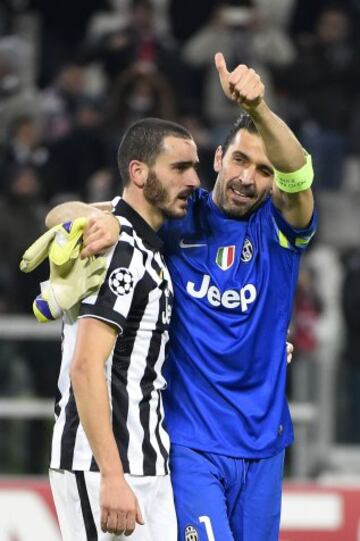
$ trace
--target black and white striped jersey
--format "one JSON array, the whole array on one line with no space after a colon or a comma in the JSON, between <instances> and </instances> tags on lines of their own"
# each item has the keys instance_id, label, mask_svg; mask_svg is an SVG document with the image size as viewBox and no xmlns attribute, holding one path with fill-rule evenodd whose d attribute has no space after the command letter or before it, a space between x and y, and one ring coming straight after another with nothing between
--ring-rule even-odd
<instances>
[{"instance_id":1,"label":"black and white striped jersey","mask_svg":"<svg viewBox=\"0 0 360 541\"><path fill-rule=\"evenodd\" d=\"M108 268L106 278L100 289L82 302L79 317L95 317L116 326L119 331L114 350L107 360L105 368L112 415L112 426L125 473L137 475L163 475L168 473L169 438L163 427L163 409L161 393L166 384L161 372L164 361L173 297L173 290L170 276L161 253L162 241L137 212L119 198L114 211L121 223L121 231L118 242L108 255ZM52 445L51 467L69 470L98 470L93 454L78 416L73 392L69 378L69 369L74 351L77 328L77 317L69 312L64 323L62 361L58 385L59 395L55 410L55 422Z\"/></svg>"}]
</instances>

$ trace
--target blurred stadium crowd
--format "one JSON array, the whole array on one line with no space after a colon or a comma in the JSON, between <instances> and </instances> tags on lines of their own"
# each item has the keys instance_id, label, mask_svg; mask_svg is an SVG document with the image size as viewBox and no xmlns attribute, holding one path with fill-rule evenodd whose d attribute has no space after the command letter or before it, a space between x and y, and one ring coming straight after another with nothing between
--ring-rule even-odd
<instances>
[{"instance_id":1,"label":"blurred stadium crowd","mask_svg":"<svg viewBox=\"0 0 360 541\"><path fill-rule=\"evenodd\" d=\"M18 270L19 259L25 248L44 231L44 216L50 207L69 198L90 201L108 200L118 193L121 183L117 172L115 154L122 133L132 121L145 116L156 116L179 121L191 130L199 148L203 186L210 189L216 177L212 169L212 153L240 111L223 97L213 63L214 52L223 51L230 68L241 62L254 67L266 82L266 99L290 125L313 157L316 174L315 191L320 214L320 231L302 266L291 334L296 350L289 383L289 396L296 401L316 401L321 383L318 357L335 359L337 374L333 391L337 441L360 444L360 212L360 33L360 0L329 1L325 0L79 0L1 0L0 5L0 243L2 254L0 265L0 311L1 315L31 313L32 300L38 292L38 282L46 277L46 267L25 277ZM55 342L22 341L18 343L0 341L0 395L53 397L60 349ZM17 459L6 444L0 450L0 471L44 472L46 467L47 432L40 421L30 423L26 452ZM5 436L8 429L5 421L0 421Z\"/></svg>"}]
</instances>

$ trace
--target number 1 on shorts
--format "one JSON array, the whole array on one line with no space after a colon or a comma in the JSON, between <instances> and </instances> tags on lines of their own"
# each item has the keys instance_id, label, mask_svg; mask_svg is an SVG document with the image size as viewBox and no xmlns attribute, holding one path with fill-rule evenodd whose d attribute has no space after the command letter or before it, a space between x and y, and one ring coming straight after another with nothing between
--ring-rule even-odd
<instances>
[{"instance_id":1,"label":"number 1 on shorts","mask_svg":"<svg viewBox=\"0 0 360 541\"><path fill-rule=\"evenodd\" d=\"M206 516L200 516L199 519L200 523L203 523L205 527L206 532L208 539L208 541L215 541L215 538L213 530L210 519L210 517Z\"/></svg>"}]
</instances>

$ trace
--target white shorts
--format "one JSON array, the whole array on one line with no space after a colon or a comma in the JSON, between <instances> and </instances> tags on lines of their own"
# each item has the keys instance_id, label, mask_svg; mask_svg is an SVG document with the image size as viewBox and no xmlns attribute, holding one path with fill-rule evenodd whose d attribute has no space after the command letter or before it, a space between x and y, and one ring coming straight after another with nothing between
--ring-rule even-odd
<instances>
[{"instance_id":1,"label":"white shorts","mask_svg":"<svg viewBox=\"0 0 360 541\"><path fill-rule=\"evenodd\" d=\"M153 477L147 476L132 476L125 473L125 478L137 497L145 523L144 525L137 525L131 536L117 535L102 532L100 525L100 508L99 504L100 472L73 472L50 469L49 473L51 488L58 516L63 541L131 541L177 541L177 525L172 488L169 475Z\"/></svg>"}]
</instances>

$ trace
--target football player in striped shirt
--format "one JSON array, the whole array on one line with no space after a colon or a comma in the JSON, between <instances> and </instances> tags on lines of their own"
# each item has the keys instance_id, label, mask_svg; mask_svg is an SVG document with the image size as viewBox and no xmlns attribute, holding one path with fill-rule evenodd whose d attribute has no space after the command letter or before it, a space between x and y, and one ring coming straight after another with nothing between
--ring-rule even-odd
<instances>
[{"instance_id":1,"label":"football player in striped shirt","mask_svg":"<svg viewBox=\"0 0 360 541\"><path fill-rule=\"evenodd\" d=\"M285 393L286 369L286 340L301 255L315 232L316 222L311 184L313 179L311 160L287 125L271 111L264 100L264 85L256 72L242 64L229 73L223 55L219 53L215 59L225 96L241 105L247 113L234 126L224 144L216 150L214 163L217 179L212 194L198 189L190 199L186 216L179 221L169 222L161 229L167 262L173 279L175 298L167 370L168 388L165 394L166 425L171 439L171 472L181 541L277 541L279 532L284 449L293 442L293 430ZM84 256L103 248L101 221L94 219L88 231Z\"/></svg>"},{"instance_id":2,"label":"football player in striped shirt","mask_svg":"<svg viewBox=\"0 0 360 541\"><path fill-rule=\"evenodd\" d=\"M166 385L162 372L173 300L172 283L162 253L162 241L156 232L167 219L184 217L187 207L187 200L199 183L196 167L198 160L196 146L189 132L177 124L157 119L145 119L132 125L124 135L118 151L119 170L124 183L123 196L114 202L114 214L119 217L121 232L116 243L107 254L107 275L100 289L82 302L81 306L64 314L62 354L52 443L50 481L64 541L88 541L121 539L130 534L135 541L177 541L177 525L168 465L169 439L163 425L162 392Z\"/></svg>"}]
</instances>

